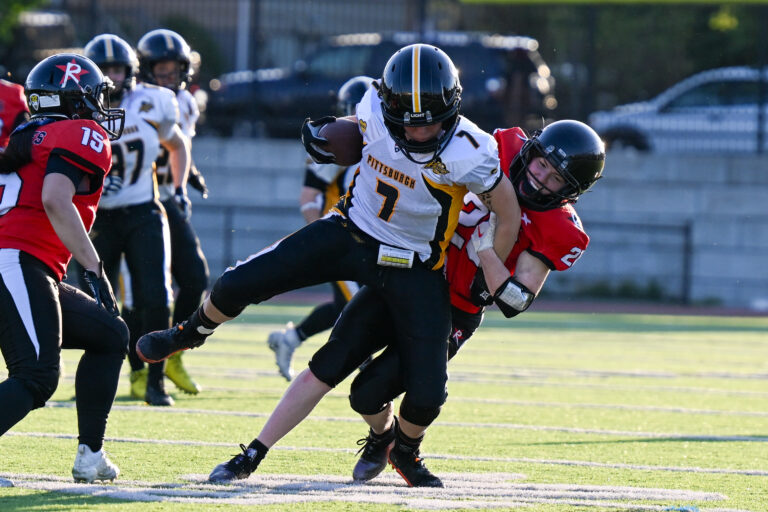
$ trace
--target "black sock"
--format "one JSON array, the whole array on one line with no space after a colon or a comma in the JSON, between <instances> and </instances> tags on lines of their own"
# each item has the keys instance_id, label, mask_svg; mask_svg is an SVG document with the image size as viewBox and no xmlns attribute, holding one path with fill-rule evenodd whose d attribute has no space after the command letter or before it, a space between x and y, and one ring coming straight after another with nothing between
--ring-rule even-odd
<instances>
[{"instance_id":1,"label":"black sock","mask_svg":"<svg viewBox=\"0 0 768 512\"><path fill-rule=\"evenodd\" d=\"M214 329L220 325L220 323L217 323L212 320L206 315L202 306L197 310L199 316L200 322L202 326L208 329Z\"/></svg>"},{"instance_id":2,"label":"black sock","mask_svg":"<svg viewBox=\"0 0 768 512\"><path fill-rule=\"evenodd\" d=\"M403 445L410 449L414 450L418 450L422 441L424 437L423 433L419 438L411 438L404 434L398 427L396 430L398 444Z\"/></svg>"},{"instance_id":3,"label":"black sock","mask_svg":"<svg viewBox=\"0 0 768 512\"><path fill-rule=\"evenodd\" d=\"M201 336L206 337L211 334L214 329L220 325L206 316L203 310L203 306L200 306L187 320L185 328L195 333L195 336Z\"/></svg>"},{"instance_id":4,"label":"black sock","mask_svg":"<svg viewBox=\"0 0 768 512\"><path fill-rule=\"evenodd\" d=\"M258 463L264 458L269 450L262 442L255 438L247 447L256 451L256 455L254 461Z\"/></svg>"}]
</instances>

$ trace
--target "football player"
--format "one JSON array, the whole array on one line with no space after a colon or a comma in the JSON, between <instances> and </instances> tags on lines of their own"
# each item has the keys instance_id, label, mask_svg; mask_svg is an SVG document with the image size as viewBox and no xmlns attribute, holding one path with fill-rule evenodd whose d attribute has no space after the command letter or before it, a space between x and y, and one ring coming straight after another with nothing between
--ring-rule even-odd
<instances>
[{"instance_id":1,"label":"football player","mask_svg":"<svg viewBox=\"0 0 768 512\"><path fill-rule=\"evenodd\" d=\"M450 301L443 271L446 250L455 230L465 193L473 190L497 216L495 251L505 259L513 245L520 225L520 210L510 181L499 171L496 139L459 114L461 91L458 73L450 58L435 45L413 44L396 51L384 68L378 89L370 87L359 104L352 123L338 123L336 136L348 140L338 129L352 128L361 142L360 166L343 200L327 215L228 269L220 276L202 307L178 327L142 336L136 350L147 361L161 361L176 352L201 345L219 324L238 316L247 305L258 303L290 290L330 281L353 280L373 287L386 303L398 336L391 340L408 370L404 379L407 391L401 404L398 441L403 447L402 466L413 466L421 435L437 416L446 398L447 360L445 342L450 332ZM303 374L330 388L365 361L369 354L356 353L345 357L322 349L310 360L310 371ZM231 460L216 467L208 478L215 482L246 478L258 465L276 439L258 438ZM334 163L336 155L326 149L334 142L323 137L324 130L336 123L333 117L304 121L301 138L308 152L318 163ZM353 339L346 339L345 314L341 315L330 336L343 347L355 345Z\"/></svg>"},{"instance_id":2,"label":"football player","mask_svg":"<svg viewBox=\"0 0 768 512\"><path fill-rule=\"evenodd\" d=\"M6 147L11 133L17 126L29 119L29 113L24 94L24 87L0 78L0 152Z\"/></svg>"},{"instance_id":3,"label":"football player","mask_svg":"<svg viewBox=\"0 0 768 512\"><path fill-rule=\"evenodd\" d=\"M161 145L168 150L174 186L184 189L190 163L189 141L179 128L179 111L176 97L170 90L135 81L138 62L135 52L126 41L113 34L102 34L91 40L85 47L85 52L117 86L109 98L125 109L125 127L122 137L113 144L113 169L104 189L104 193L91 234L93 242L104 263L107 274L114 287L118 282L121 257L124 257L131 276L131 291L135 321L130 321L131 341L129 360L131 367L131 395L155 406L171 406L173 401L164 388L164 363L153 364L147 369L134 352L135 342L141 334L170 326L171 296L168 222L165 211L158 199L154 169Z\"/></svg>"},{"instance_id":4,"label":"football player","mask_svg":"<svg viewBox=\"0 0 768 512\"><path fill-rule=\"evenodd\" d=\"M506 317L514 317L527 309L541 290L550 271L568 271L586 249L589 239L572 204L602 176L605 157L604 145L597 134L588 126L576 121L564 120L550 124L528 139L520 128L498 130L493 134L499 144L501 165L513 182L522 210L522 226L517 242L503 265L488 250L493 237L492 216L474 193L466 194L457 229L448 252L446 276L449 282L452 308L452 329L447 345L450 360L482 323L484 307L495 303ZM351 386L350 404L370 425L369 435L360 441L362 454L352 474L356 481L367 481L378 475L385 467L396 435L397 425L392 401L403 392L398 353L388 347L355 378ZM367 341L372 352L386 346L389 338L395 335L386 319L373 314L377 300L368 288L362 288L360 296L369 295L367 309L351 308L344 314L353 315L361 332L369 333ZM401 474L410 485L421 485L427 468L413 480L413 475ZM490 293L485 276L489 283L498 283Z\"/></svg>"},{"instance_id":5,"label":"football player","mask_svg":"<svg viewBox=\"0 0 768 512\"><path fill-rule=\"evenodd\" d=\"M275 352L276 362L280 373L288 382L293 378L292 358L294 350L308 338L332 327L344 306L359 288L357 282L345 281L332 282L333 300L317 306L296 326L290 321L284 329L271 332L266 340L269 348ZM346 191L358 166L341 166L334 164L319 164L308 158L303 185L299 199L301 212L307 223L313 222L329 212L332 207ZM337 94L337 113L342 116L355 116L355 108L374 80L366 76L356 76L345 82L340 88Z\"/></svg>"},{"instance_id":6,"label":"football player","mask_svg":"<svg viewBox=\"0 0 768 512\"><path fill-rule=\"evenodd\" d=\"M498 258L493 248L493 216L476 194L468 193L448 253L446 270L451 294L452 328L443 349L451 359L482 322L484 306L496 303L506 317L512 317L526 310L537 295L550 271L568 269L585 250L589 240L571 203L575 202L602 174L605 156L603 143L590 127L575 121L559 121L528 139L520 128L495 131L494 136L499 144L501 165L512 182L523 213L521 231L512 251L504 262ZM342 361L357 361L384 348L383 352L361 371L351 386L350 404L370 425L369 435L360 441L362 455L352 473L356 481L364 482L377 476L389 461L410 486L442 488L442 481L424 465L418 447L425 433L414 439L403 438L400 419L395 420L392 400L405 391L409 366L403 364L397 347L394 315L400 311L390 309L374 287L363 286L344 309L338 323L347 329L345 338L333 336L315 355L308 368L296 377L250 448L271 447L304 419L332 387L314 376L315 360L333 354ZM247 450L214 470L213 478L247 465L250 456ZM338 378L345 378L354 368L347 364L348 373Z\"/></svg>"},{"instance_id":7,"label":"football player","mask_svg":"<svg viewBox=\"0 0 768 512\"><path fill-rule=\"evenodd\" d=\"M209 276L208 265L201 248L199 240L190 221L191 204L184 187L175 187L169 165L169 151L161 146L161 152L156 163L156 172L160 200L167 214L170 233L170 250L171 274L178 288L173 310L173 324L179 323L193 313L200 304L208 285ZM195 136L196 123L200 115L196 101L187 88L192 74L190 46L178 33L164 28L147 32L138 42L139 78L142 82L164 87L174 92L179 105L180 114L179 125L183 134L190 140ZM167 360L165 374L180 390L191 394L198 394L201 389L183 366L182 354L178 353ZM208 195L205 183L195 166L191 162L189 179L191 185L193 176L198 176L194 182L205 199Z\"/></svg>"},{"instance_id":8,"label":"football player","mask_svg":"<svg viewBox=\"0 0 768 512\"><path fill-rule=\"evenodd\" d=\"M0 347L8 369L8 378L0 384L0 436L34 409L43 407L59 385L60 348L84 350L76 371L75 384L79 443L72 473L76 481L113 480L120 473L102 449L108 416L116 394L121 366L128 348L128 327L118 315L116 302L99 256L88 236L111 162L111 141L121 135L124 112L120 109L110 109L105 96L111 83L93 62L77 54L61 53L39 62L29 73L24 87L32 117L13 131L7 149L0 156ZM72 256L80 262L91 297L61 281Z\"/></svg>"}]
</instances>

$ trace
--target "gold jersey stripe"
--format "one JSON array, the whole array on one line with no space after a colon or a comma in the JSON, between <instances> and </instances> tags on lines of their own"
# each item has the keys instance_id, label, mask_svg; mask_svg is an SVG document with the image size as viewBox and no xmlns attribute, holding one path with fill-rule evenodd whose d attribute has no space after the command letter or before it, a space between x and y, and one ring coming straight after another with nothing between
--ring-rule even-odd
<instances>
[{"instance_id":1,"label":"gold jersey stripe","mask_svg":"<svg viewBox=\"0 0 768 512\"><path fill-rule=\"evenodd\" d=\"M420 74L419 69L420 51L421 45L417 44L413 46L412 57L412 102L413 112L417 113L421 112L420 99Z\"/></svg>"},{"instance_id":2,"label":"gold jersey stripe","mask_svg":"<svg viewBox=\"0 0 768 512\"><path fill-rule=\"evenodd\" d=\"M450 204L447 212L442 213L447 216L444 233L436 233L436 240L439 240L440 257L432 268L436 270L442 267L445 261L446 252L458 224L459 215L464 204L463 199L468 191L465 185L451 184L440 184L433 181L423 175L424 181L431 187L447 194L450 198Z\"/></svg>"}]
</instances>

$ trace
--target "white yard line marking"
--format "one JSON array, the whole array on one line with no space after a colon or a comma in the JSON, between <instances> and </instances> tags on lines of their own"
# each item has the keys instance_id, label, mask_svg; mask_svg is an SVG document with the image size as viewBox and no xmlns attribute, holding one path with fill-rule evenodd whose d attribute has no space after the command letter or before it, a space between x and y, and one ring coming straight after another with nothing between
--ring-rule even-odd
<instances>
[{"instance_id":1,"label":"white yard line marking","mask_svg":"<svg viewBox=\"0 0 768 512\"><path fill-rule=\"evenodd\" d=\"M461 427L524 430L573 433L580 434L649 438L660 438L672 440L757 442L768 442L768 436L726 436L673 433L615 430L609 429L590 429L571 427L501 423L449 422L439 422L440 427ZM220 416L253 417L259 418L268 417L268 413L236 411L227 411L203 409L171 408L154 408L142 405L133 406L113 405L112 411L134 411L138 410L158 414L191 414L196 415L203 414ZM311 421L344 422L361 422L358 417L333 417L312 415L306 418ZM74 408L75 404L69 401L65 402L48 402L45 407L66 408Z\"/></svg>"},{"instance_id":2,"label":"white yard line marking","mask_svg":"<svg viewBox=\"0 0 768 512\"><path fill-rule=\"evenodd\" d=\"M604 463L587 461L509 457L465 456L444 454L424 453L425 458L452 460L501 462L589 467L649 471L660 471L709 474L727 474L768 477L768 470L754 469L708 468L697 467L644 465L638 464ZM106 442L210 447L229 447L236 449L235 442L196 441L192 440L167 440L106 437ZM342 449L317 447L275 446L270 450L336 453L356 453L356 449ZM9 431L5 435L10 436L40 438L77 439L76 434L58 434L38 432L19 432Z\"/></svg>"},{"instance_id":3,"label":"white yard line marking","mask_svg":"<svg viewBox=\"0 0 768 512\"><path fill-rule=\"evenodd\" d=\"M556 484L517 483L525 475L505 473L463 473L439 474L447 487L439 489L409 488L396 474L388 473L365 485L354 484L350 478L333 475L304 475L254 474L248 479L228 485L208 484L206 475L186 475L181 478L185 483L162 483L138 481L119 481L115 484L73 484L70 479L52 476L0 473L4 477L10 478L17 487L135 501L247 505L336 502L382 504L393 504L407 508L428 510L508 508L529 507L538 504L562 504L586 507L609 507L619 510L638 510L663 511L667 506L638 503L650 501L674 503L722 501L728 497L718 493L653 488ZM728 509L701 509L701 512L724 511Z\"/></svg>"}]
</instances>

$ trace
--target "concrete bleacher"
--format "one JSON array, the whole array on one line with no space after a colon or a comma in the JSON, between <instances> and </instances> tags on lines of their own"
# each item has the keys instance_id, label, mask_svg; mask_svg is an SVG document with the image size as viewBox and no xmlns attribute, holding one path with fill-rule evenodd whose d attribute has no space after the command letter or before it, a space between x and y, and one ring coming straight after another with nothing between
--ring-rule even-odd
<instances>
[{"instance_id":1,"label":"concrete bleacher","mask_svg":"<svg viewBox=\"0 0 768 512\"><path fill-rule=\"evenodd\" d=\"M711 302L727 306L768 309L768 271L765 255L768 250L768 156L674 156L616 152L608 154L605 176L576 206L592 239L589 249L570 271L551 275L546 292L564 295L598 289L615 289L630 286L640 290L661 290L666 298L694 303ZM282 140L196 137L193 146L193 158L208 182L211 197L203 202L193 190L190 194L194 202L193 219L214 278L237 259L242 259L301 227L304 223L297 207L300 190L306 157L298 140Z\"/></svg>"}]
</instances>

